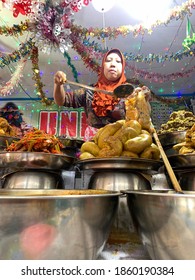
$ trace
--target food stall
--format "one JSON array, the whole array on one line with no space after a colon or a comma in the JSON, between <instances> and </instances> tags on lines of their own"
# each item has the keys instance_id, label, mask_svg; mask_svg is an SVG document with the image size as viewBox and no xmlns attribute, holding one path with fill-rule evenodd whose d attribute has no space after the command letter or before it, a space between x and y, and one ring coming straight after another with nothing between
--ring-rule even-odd
<instances>
[{"instance_id":1,"label":"food stall","mask_svg":"<svg viewBox=\"0 0 195 280\"><path fill-rule=\"evenodd\" d=\"M194 157L195 141L195 118L193 110L182 96L190 91L190 96L194 97L193 78L190 86L187 81L195 68L191 65L194 52L192 48L194 36L189 39L190 22L187 16L188 35L184 43L179 44L185 48L169 55L172 45L164 46L165 55L155 53L147 50L147 54L141 54L147 35L151 35L156 27L164 22L158 20L151 27L141 25L101 28L91 27L87 28L74 24L73 16L84 6L88 6L90 1L36 1L2 1L2 9L9 9L15 21L20 14L28 19L10 26L3 26L0 33L4 36L18 38L28 32L26 39L17 45L17 50L11 52L12 44L2 47L0 65L2 70L0 79L5 79L0 89L2 105L8 101L16 101L17 105L12 116L16 124L15 130L3 117L3 113L8 116L10 108L1 107L0 131L0 260L120 260L195 259L194 238L195 220L194 222L195 196L192 191L195 187L194 175L195 161ZM60 108L55 104L52 96L54 72L58 70L59 64L67 62L66 72L68 79L72 76L76 82L69 80L69 84L94 90L93 87L79 83L78 78L86 79L86 84L93 82L92 72L99 74L99 61L103 56L107 48L108 39L115 40L119 35L127 36L130 32L138 41L134 44L123 43L123 52L126 59L126 70L131 77L131 88L138 87L139 93L125 99L125 119L106 124L93 134L86 123L87 116L82 108ZM173 9L163 26L175 19L184 19L195 6L194 1L188 1L177 8L177 12ZM151 89L150 104L152 108L150 113L147 105L143 88L143 80ZM24 129L20 135L16 133L18 122L23 114L29 125ZM167 74L164 67L167 62L177 64L175 73ZM152 72L152 62L163 64L162 74ZM137 63L144 63L149 69L137 67ZM32 63L30 70L23 71L28 62ZM7 73L7 66L12 75L8 82ZM18 63L13 73L10 64ZM165 90L168 94L168 98L160 96ZM63 59L58 57L56 50L61 52ZM83 137L88 129L88 141ZM70 92L70 86L65 84L66 91ZM105 9L101 9L104 23ZM116 42L108 44L111 50ZM180 25L176 32L175 39L179 34ZM184 57L192 60L183 63ZM180 83L178 77L186 79ZM172 84L169 88L164 89L167 84ZM49 54L45 63L44 59L46 54ZM79 73L73 65L78 65ZM39 61L40 52L44 53ZM48 69L42 70L43 64ZM98 39L103 43L100 47ZM89 15L82 18L89 19ZM175 187L179 185L180 191ZM179 64L181 69L178 73Z\"/></svg>"},{"instance_id":2,"label":"food stall","mask_svg":"<svg viewBox=\"0 0 195 280\"><path fill-rule=\"evenodd\" d=\"M85 195L92 191L99 195L102 190L109 193L102 193L102 197L111 193L120 194L117 209L114 220L107 230L100 247L97 255L79 255L85 258L110 259L148 259L154 258L143 242L137 231L127 203L127 195L121 195L120 191L159 191L174 190L161 158L160 152L151 135L143 130L139 122L135 120L124 120L105 126L101 133L97 133L91 141L78 141L57 137L40 130L36 129L27 133L20 139L12 139L13 136L5 135L1 137L5 145L1 154L0 168L4 173L1 178L2 196L5 204L9 190L19 193L25 190L30 195L32 191L42 191L41 195L47 196L47 192L54 191L51 200L55 197L55 190L72 192L85 191ZM184 167L185 163L178 151L188 143L187 147L189 148L189 139L192 139L194 115L190 113L189 118L188 128L182 129L180 137L173 131L159 132L159 137L164 147L168 144L169 149L165 150L176 172ZM23 250L31 250L20 246L20 235L16 232L24 229L24 225L19 229L12 225L9 229L9 222L7 226L10 231L8 240L1 245L0 252L4 252L4 247L9 241L8 254L3 254L2 258L37 258L37 254L43 258L62 258L58 254L50 256L51 248L43 256L36 252L29 251L27 255L23 255ZM46 217L50 224L62 227L62 221L66 222L67 218L60 209L61 216L57 215L58 223L51 217ZM118 144L106 149L103 143L118 139ZM136 145L134 140L144 133L147 137L143 137L142 146ZM58 239L63 237L58 236L53 245L57 253L60 245ZM164 141L166 132L173 135L167 139L171 142ZM70 142L74 149L74 153L70 153ZM119 140L124 141L124 145L120 146ZM78 224L81 217L75 217ZM26 193L23 199L28 201ZM70 254L62 257L71 258ZM16 231L13 237L11 231ZM25 232L25 236L32 233ZM50 233L53 237L53 228ZM191 163L190 170L194 167ZM183 190L185 188L181 180ZM149 125L152 120L148 119ZM114 128L111 135L111 128ZM127 133L131 132L131 137ZM74 197L73 192L70 197ZM93 245L94 240L91 235ZM173 155L174 150L177 154ZM186 124L186 118L183 119ZM193 161L192 157L189 163ZM175 116L175 124L177 119Z\"/></svg>"}]
</instances>

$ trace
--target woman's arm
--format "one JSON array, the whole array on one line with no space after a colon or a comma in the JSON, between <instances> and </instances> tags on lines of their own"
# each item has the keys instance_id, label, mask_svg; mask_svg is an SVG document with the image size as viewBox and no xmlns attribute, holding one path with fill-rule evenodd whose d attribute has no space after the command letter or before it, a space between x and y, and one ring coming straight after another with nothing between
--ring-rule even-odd
<instances>
[{"instance_id":1,"label":"woman's arm","mask_svg":"<svg viewBox=\"0 0 195 280\"><path fill-rule=\"evenodd\" d=\"M65 93L66 95L64 88L64 84L66 81L66 75L65 73L61 71L57 71L55 75L54 76L54 88L53 93L54 101L57 105L62 106L64 105L65 101Z\"/></svg>"}]
</instances>

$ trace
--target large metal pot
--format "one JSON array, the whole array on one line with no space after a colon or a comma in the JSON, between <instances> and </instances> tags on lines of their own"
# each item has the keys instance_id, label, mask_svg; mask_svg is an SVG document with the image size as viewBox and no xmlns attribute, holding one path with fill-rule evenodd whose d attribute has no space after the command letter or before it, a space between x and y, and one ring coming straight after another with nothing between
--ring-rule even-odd
<instances>
[{"instance_id":1,"label":"large metal pot","mask_svg":"<svg viewBox=\"0 0 195 280\"><path fill-rule=\"evenodd\" d=\"M2 188L11 189L53 189L64 188L64 182L61 176L61 175L56 172L47 171L39 170L22 170L24 171L19 171L11 172L7 174L4 174L1 178L1 182Z\"/></svg>"},{"instance_id":2,"label":"large metal pot","mask_svg":"<svg viewBox=\"0 0 195 280\"><path fill-rule=\"evenodd\" d=\"M29 259L56 260L97 259L106 242L117 210L120 193L118 192L90 190L22 190L0 189L0 260L12 259L29 260Z\"/></svg>"},{"instance_id":3,"label":"large metal pot","mask_svg":"<svg viewBox=\"0 0 195 280\"><path fill-rule=\"evenodd\" d=\"M140 190L140 191L127 190L123 192L127 195L127 201L130 213L144 245L152 259L161 260L195 260L195 246L194 248L195 240L195 192L184 191L184 194L179 194L174 191L175 190L147 191Z\"/></svg>"}]
</instances>

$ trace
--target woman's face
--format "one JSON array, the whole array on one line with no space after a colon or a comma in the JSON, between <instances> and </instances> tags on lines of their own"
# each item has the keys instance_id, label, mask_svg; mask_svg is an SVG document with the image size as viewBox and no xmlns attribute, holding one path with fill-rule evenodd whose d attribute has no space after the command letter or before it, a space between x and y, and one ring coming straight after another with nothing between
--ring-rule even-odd
<instances>
[{"instance_id":1,"label":"woman's face","mask_svg":"<svg viewBox=\"0 0 195 280\"><path fill-rule=\"evenodd\" d=\"M104 65L104 74L106 78L110 81L115 81L119 79L122 73L122 61L120 56L119 55L119 54L112 52L114 53L110 53L106 58Z\"/></svg>"}]
</instances>

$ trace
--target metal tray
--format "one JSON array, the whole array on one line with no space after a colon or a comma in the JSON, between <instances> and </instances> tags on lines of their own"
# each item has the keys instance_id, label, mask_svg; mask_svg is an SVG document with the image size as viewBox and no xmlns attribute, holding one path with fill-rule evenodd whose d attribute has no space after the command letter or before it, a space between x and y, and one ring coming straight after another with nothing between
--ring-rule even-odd
<instances>
[{"instance_id":1,"label":"metal tray","mask_svg":"<svg viewBox=\"0 0 195 280\"><path fill-rule=\"evenodd\" d=\"M176 155L168 156L169 161L173 169L179 169L183 168L181 169L194 168L195 166L195 154L184 154L182 155Z\"/></svg>"},{"instance_id":2,"label":"metal tray","mask_svg":"<svg viewBox=\"0 0 195 280\"><path fill-rule=\"evenodd\" d=\"M3 168L12 168L35 169L48 169L53 170L60 169L69 170L72 166L76 158L65 155L39 152L0 152L0 167Z\"/></svg>"},{"instance_id":3,"label":"metal tray","mask_svg":"<svg viewBox=\"0 0 195 280\"><path fill-rule=\"evenodd\" d=\"M185 141L186 131L186 130L184 131L177 131L165 133L159 134L158 136L162 146L164 147L168 146L172 146L174 145L182 142Z\"/></svg>"},{"instance_id":4,"label":"metal tray","mask_svg":"<svg viewBox=\"0 0 195 280\"><path fill-rule=\"evenodd\" d=\"M76 162L76 166L81 170L86 170L93 169L91 170L110 169L112 170L117 169L127 169L132 170L153 171L158 171L160 167L164 165L163 161L159 160L155 160L136 158L114 157L116 158L97 158L82 160L80 160Z\"/></svg>"}]
</instances>

